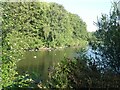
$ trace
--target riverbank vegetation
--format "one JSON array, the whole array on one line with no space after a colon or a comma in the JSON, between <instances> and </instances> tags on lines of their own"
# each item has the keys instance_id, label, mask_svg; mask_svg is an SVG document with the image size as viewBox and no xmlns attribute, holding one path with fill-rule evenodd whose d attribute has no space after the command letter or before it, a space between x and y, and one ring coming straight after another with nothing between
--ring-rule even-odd
<instances>
[{"instance_id":1,"label":"riverbank vegetation","mask_svg":"<svg viewBox=\"0 0 120 90\"><path fill-rule=\"evenodd\" d=\"M22 34L22 38L24 38L20 40L23 42L27 42L28 45L26 49L38 49L41 47L50 47L54 48L55 47L59 47L79 45L81 46L85 44L87 39L86 23L77 15L71 13L65 10L64 7L55 3L37 2L28 2L24 3L20 2L14 3L10 2L8 3L4 3L2 4L3 10L3 15L2 28L3 38L9 35L6 35L9 34L13 37L15 33Z\"/></svg>"},{"instance_id":2,"label":"riverbank vegetation","mask_svg":"<svg viewBox=\"0 0 120 90\"><path fill-rule=\"evenodd\" d=\"M120 4L116 3L113 3L113 6L111 10L109 15L103 14L98 20L96 24L98 28L98 30L97 31L93 33L93 37L92 38L89 42L89 44L92 48L93 53L95 57L89 56L83 53L80 54L80 58L72 59L74 60L68 59L67 59L56 66L54 71L50 73L49 78L50 76L50 80L48 80L48 87L53 88L72 88L76 89L81 88L107 88L105 89L113 88L117 89L120 88L120 47L120 25L118 17L120 17L120 11L118 11L118 7L116 7Z\"/></svg>"},{"instance_id":3,"label":"riverbank vegetation","mask_svg":"<svg viewBox=\"0 0 120 90\"><path fill-rule=\"evenodd\" d=\"M80 17L65 10L63 6L55 3L37 2L2 2L0 3L1 7L1 12L2 17L1 21L2 21L1 27L2 33L2 64L1 68L2 74L2 87L19 87L26 86L26 84L19 84L19 76L17 72L16 71L16 62L18 62L22 57L23 53L27 50L39 50L39 48L50 48L74 46L85 46L87 43L87 36L86 25Z\"/></svg>"},{"instance_id":4,"label":"riverbank vegetation","mask_svg":"<svg viewBox=\"0 0 120 90\"><path fill-rule=\"evenodd\" d=\"M77 46L84 47L89 43L92 48L95 52L96 58L90 58L81 52L79 59L78 57L73 60L69 58L66 59L62 62L58 64L53 71L49 73L49 77L48 81L45 85L41 83L37 83L38 87L55 88L97 88L95 87L103 88L107 88L111 87L116 88L120 87L119 82L120 84L120 77L119 79L120 71L120 42L119 44L120 36L120 26L117 20L120 15L116 4L111 11L109 16L103 14L96 24L98 25L98 30L92 34L87 32L86 27L86 23L77 15L69 12L65 10L63 6L55 3L37 2L1 2L2 20L1 28L2 32L2 55L1 76L2 80L0 82L2 86L1 88L13 88L17 87L22 88L26 87L30 88L33 87L33 83L34 81L30 78L28 74L23 75L25 76L18 75L18 73L16 70L16 63L21 59L23 55L26 50L38 50L41 48L51 48L64 47Z\"/></svg>"}]
</instances>

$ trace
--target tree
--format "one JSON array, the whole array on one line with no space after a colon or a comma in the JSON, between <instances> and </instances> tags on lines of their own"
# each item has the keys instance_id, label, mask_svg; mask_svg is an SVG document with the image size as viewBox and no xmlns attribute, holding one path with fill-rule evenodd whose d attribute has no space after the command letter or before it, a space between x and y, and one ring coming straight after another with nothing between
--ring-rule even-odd
<instances>
[{"instance_id":1,"label":"tree","mask_svg":"<svg viewBox=\"0 0 120 90\"><path fill-rule=\"evenodd\" d=\"M103 64L102 65L104 69L108 69L113 71L114 72L118 74L120 74L120 25L118 21L118 17L120 16L120 12L117 7L117 3L114 3L109 15L104 14L99 20L98 18L98 22L95 24L98 26L98 30L95 33L96 39L98 39L94 42L93 42L92 46L97 48L95 48L97 51L97 53L95 54L100 55L100 59Z\"/></svg>"},{"instance_id":2,"label":"tree","mask_svg":"<svg viewBox=\"0 0 120 90\"><path fill-rule=\"evenodd\" d=\"M47 47L51 47L71 45L72 47L72 43L70 42L74 42L76 39L72 37L73 35L73 31L78 33L80 28L81 24L83 25L83 22L79 23L78 22L82 20L80 19L78 15L77 21L79 21L74 23L74 21L77 19L73 19L73 21L70 20L69 12L65 10L63 6L55 3L37 2L0 2L0 6L2 7L2 23L0 29L1 31L2 29L2 64L0 67L0 68L2 72L1 76L2 78L2 82L0 82L3 88L11 86L12 88L12 84L14 86L16 79L20 79L19 78L18 73L17 74L16 67L17 69L16 64L24 53L25 50L36 49L36 48L39 49L39 48L44 46ZM70 24L72 23L77 24L77 27L75 28ZM73 15L73 17L76 17L76 15ZM83 30L86 29L86 25ZM21 83L17 80L18 82L16 83ZM23 86L19 85L17 85L21 87ZM76 40L79 42L81 42L77 40L79 39ZM78 37L77 35L76 38ZM22 83L25 84L27 83Z\"/></svg>"}]
</instances>

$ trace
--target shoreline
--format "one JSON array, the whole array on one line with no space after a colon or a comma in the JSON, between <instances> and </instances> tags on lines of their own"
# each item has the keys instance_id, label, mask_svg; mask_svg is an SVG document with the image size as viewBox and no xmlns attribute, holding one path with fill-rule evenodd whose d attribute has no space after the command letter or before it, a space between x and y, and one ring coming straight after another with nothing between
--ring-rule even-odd
<instances>
[{"instance_id":1,"label":"shoreline","mask_svg":"<svg viewBox=\"0 0 120 90\"><path fill-rule=\"evenodd\" d=\"M35 49L31 49L29 50L28 48L28 51L48 51L59 50L67 48L77 48L81 46L65 46L63 47L57 47L53 48L49 47L50 48L46 47L43 47Z\"/></svg>"}]
</instances>

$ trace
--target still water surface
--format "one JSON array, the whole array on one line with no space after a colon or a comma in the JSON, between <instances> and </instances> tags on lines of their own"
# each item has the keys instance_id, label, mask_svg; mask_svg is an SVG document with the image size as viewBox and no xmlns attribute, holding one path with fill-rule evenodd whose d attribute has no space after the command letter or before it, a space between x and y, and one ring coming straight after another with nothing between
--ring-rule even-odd
<instances>
[{"instance_id":1,"label":"still water surface","mask_svg":"<svg viewBox=\"0 0 120 90\"><path fill-rule=\"evenodd\" d=\"M31 51L26 52L23 59L17 63L17 67L19 74L22 74L26 72L30 74L31 77L35 80L42 80L40 81L45 82L47 80L49 69L54 65L55 65L62 60L64 60L64 57L67 57L72 58L76 56L77 54L76 52L80 50L80 48L67 48L63 49L48 51L44 51L46 50L41 51L37 51L29 52Z\"/></svg>"}]
</instances>

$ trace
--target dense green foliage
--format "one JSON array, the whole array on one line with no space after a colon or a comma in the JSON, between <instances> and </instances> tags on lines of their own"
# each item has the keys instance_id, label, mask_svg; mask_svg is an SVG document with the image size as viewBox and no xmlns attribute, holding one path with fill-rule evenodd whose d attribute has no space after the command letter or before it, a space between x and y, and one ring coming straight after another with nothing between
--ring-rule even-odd
<instances>
[{"instance_id":1,"label":"dense green foliage","mask_svg":"<svg viewBox=\"0 0 120 90\"><path fill-rule=\"evenodd\" d=\"M98 18L98 22L96 23L98 27L98 30L93 34L96 36L96 40L91 43L92 46L94 50L96 50L99 52L96 52L96 56L99 60L98 61L103 64L102 65L101 69L108 69L112 71L117 74L120 74L120 25L118 21L118 17L120 16L120 11L118 11L117 5L118 4L114 3L109 16L107 15L102 15L102 16L99 20ZM97 57L101 56L100 57L100 58Z\"/></svg>"},{"instance_id":2,"label":"dense green foliage","mask_svg":"<svg viewBox=\"0 0 120 90\"><path fill-rule=\"evenodd\" d=\"M1 31L2 29L2 63L1 68L2 76L1 74L2 80L0 82L3 88L8 87L28 87L30 82L32 81L32 80L28 78L28 79L24 76L19 76L17 72L16 71L16 62L17 62L21 59L23 55L26 50L34 49L38 49L42 47L53 47L51 48L60 47L71 46L78 45L83 46L87 44L87 36L86 25L79 16L76 15L66 11L63 6L59 5L55 3L35 2L1 2L0 4L1 8L2 22L0 29Z\"/></svg>"},{"instance_id":3,"label":"dense green foliage","mask_svg":"<svg viewBox=\"0 0 120 90\"><path fill-rule=\"evenodd\" d=\"M11 35L10 33L6 35L8 36L7 37L2 39L4 42L2 42L2 67L1 65L2 71L1 69L2 73L2 86L5 87L9 86L13 87L13 85L17 85L16 86L20 87L25 85L26 86L25 82L23 85L16 84L18 85L15 84L20 82L17 81L19 81L19 77L20 77L22 76L17 77L18 75L18 73L16 71L17 66L16 68L16 62L22 58L22 54L25 53L22 51L24 51L23 49L27 46L27 43L25 42L21 42L21 41L22 37L24 40L23 35L20 35L22 34L15 31L14 32L13 31ZM19 40L20 42L18 42ZM24 45L24 48L23 47Z\"/></svg>"},{"instance_id":4,"label":"dense green foliage","mask_svg":"<svg viewBox=\"0 0 120 90\"><path fill-rule=\"evenodd\" d=\"M48 47L70 46L77 45L81 45L86 43L87 33L86 29L86 25L79 16L70 13L65 10L64 7L55 3L35 2L27 2L21 3L23 2L12 3L8 2L10 3L3 3L2 7L3 6L4 7L3 11L3 15L2 28L1 28L3 32L3 38L6 37L7 33L11 33L12 31L16 31L21 33L24 34L25 38L27 36L29 47L26 47L30 49L38 48L38 50L41 46ZM82 44L81 42L82 40Z\"/></svg>"},{"instance_id":5,"label":"dense green foliage","mask_svg":"<svg viewBox=\"0 0 120 90\"><path fill-rule=\"evenodd\" d=\"M30 87L29 85L35 82L31 79L30 79L29 75L25 74L25 76L18 75L16 68L16 63L21 59L23 55L26 50L34 49L38 49L42 47L54 48L58 47L73 46L84 46L87 44L87 40L90 40L90 44L95 53L96 57L91 59L82 52L81 51L80 57L73 60L68 58L63 61L56 66L55 66L53 71L49 73L49 79L47 84L45 85L40 84L39 88L40 87L55 88L96 88L108 88L113 87L111 88L116 88L120 87L120 60L119 62L120 56L120 26L117 20L120 13L115 4L109 16L104 14L99 20L98 18L98 30L93 34L87 33L86 29L86 25L79 16L71 13L65 10L64 7L55 3L35 2L5 2L1 3L2 8L0 10L2 10L2 22L0 30L2 30L2 64L0 67L2 80L0 80L0 84L2 85L2 88L17 87Z\"/></svg>"},{"instance_id":6,"label":"dense green foliage","mask_svg":"<svg viewBox=\"0 0 120 90\"><path fill-rule=\"evenodd\" d=\"M91 34L93 35L91 38L89 44L90 42L90 46L91 46L94 53L95 57L91 57L87 55L87 56L83 54L83 56L80 56L80 58L73 60L67 59L62 62L56 66L54 71L50 73L49 78L50 76L50 79L47 86L51 88L81 88L120 88L120 25L118 21L118 17L120 16L120 12L118 10L117 5L118 4L114 3L109 16L107 15L101 15L103 16L99 19L98 20L97 24L98 26L98 30L94 33Z\"/></svg>"},{"instance_id":7,"label":"dense green foliage","mask_svg":"<svg viewBox=\"0 0 120 90\"><path fill-rule=\"evenodd\" d=\"M98 67L98 66L93 63L91 63L87 64L87 63L89 59L85 57L83 58L82 56L82 59L76 59L72 60L70 59L66 59L59 64L54 68L55 70L49 73L49 79L47 84L46 87L51 88L71 88L75 89L82 88L119 88L120 86L120 80L119 75L115 75L114 73L107 72L103 74L102 72L101 74L101 70Z\"/></svg>"}]
</instances>

